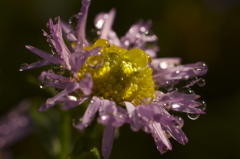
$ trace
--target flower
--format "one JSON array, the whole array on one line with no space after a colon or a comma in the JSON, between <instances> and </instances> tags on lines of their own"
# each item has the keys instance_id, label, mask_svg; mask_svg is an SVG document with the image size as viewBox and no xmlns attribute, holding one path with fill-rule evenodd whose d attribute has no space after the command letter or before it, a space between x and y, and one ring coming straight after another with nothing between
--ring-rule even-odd
<instances>
[{"instance_id":1,"label":"flower","mask_svg":"<svg viewBox=\"0 0 240 159\"><path fill-rule=\"evenodd\" d=\"M41 73L39 80L44 84L57 89L61 91L54 97L47 99L46 103L41 106L39 111L45 111L58 103L62 103L62 109L69 109L79 105L89 98L90 102L83 116L81 123L73 125L78 129L82 130L89 125L98 113L97 121L105 126L102 144L102 153L105 159L109 158L114 138L115 129L126 123L131 125L131 129L134 131L142 130L152 135L161 154L173 148L168 138L172 137L181 144L185 144L189 141L182 130L183 122L183 118L171 115L169 111L174 111L188 113L193 120L200 114L204 114L205 104L203 101L199 100L200 96L195 94L190 88L194 84L204 85L204 80L196 77L204 75L207 71L207 67L205 63L199 62L192 64L180 65L180 58L155 58L159 49L156 44L157 36L150 31L151 22L138 22L131 27L124 37L119 38L116 33L112 30L112 26L115 15L115 10L113 9L108 13L101 13L97 15L94 22L95 23L97 39L93 42L87 39L95 37L87 37L85 32L88 9L90 4L90 0L82 0L82 4L81 13L73 16L69 22L70 25L62 21L58 17L53 21L51 18L47 24L50 34L43 30L43 33L52 49L52 54L47 53L32 46L26 46L27 49L43 58L43 60L21 67L20 71L40 67L45 65L54 64L53 69ZM183 85L182 81L188 81L191 79L191 83ZM74 19L77 20L77 24L74 28Z\"/></svg>"}]
</instances>

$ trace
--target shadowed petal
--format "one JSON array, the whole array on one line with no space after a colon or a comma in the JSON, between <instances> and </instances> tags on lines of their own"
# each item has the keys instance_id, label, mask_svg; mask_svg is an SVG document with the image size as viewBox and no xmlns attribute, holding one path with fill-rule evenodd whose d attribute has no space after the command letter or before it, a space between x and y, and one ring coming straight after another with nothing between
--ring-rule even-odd
<instances>
[{"instance_id":1,"label":"shadowed petal","mask_svg":"<svg viewBox=\"0 0 240 159\"><path fill-rule=\"evenodd\" d=\"M102 154L104 158L104 159L108 159L112 150L112 147L114 139L115 127L111 126L113 125L108 124L108 126L107 124L104 130L102 144Z\"/></svg>"}]
</instances>

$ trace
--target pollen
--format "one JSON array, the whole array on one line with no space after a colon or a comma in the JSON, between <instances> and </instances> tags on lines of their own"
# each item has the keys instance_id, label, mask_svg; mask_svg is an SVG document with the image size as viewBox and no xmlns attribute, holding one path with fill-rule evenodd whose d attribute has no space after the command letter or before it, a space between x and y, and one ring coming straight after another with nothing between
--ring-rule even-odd
<instances>
[{"instance_id":1,"label":"pollen","mask_svg":"<svg viewBox=\"0 0 240 159\"><path fill-rule=\"evenodd\" d=\"M86 73L91 73L94 85L92 91L92 96L97 96L103 99L107 99L112 100L121 105L123 101L127 101L132 103L136 106L150 101L144 99L153 99L155 90L154 87L154 83L152 77L152 69L148 65L151 59L143 50L139 49L135 49L127 50L119 47L115 45L109 45L108 41L103 39L99 39L91 46L84 50L89 50L93 49L97 47L101 47L101 55L94 56L90 57L86 60L86 64L81 67L78 74L80 81Z\"/></svg>"}]
</instances>

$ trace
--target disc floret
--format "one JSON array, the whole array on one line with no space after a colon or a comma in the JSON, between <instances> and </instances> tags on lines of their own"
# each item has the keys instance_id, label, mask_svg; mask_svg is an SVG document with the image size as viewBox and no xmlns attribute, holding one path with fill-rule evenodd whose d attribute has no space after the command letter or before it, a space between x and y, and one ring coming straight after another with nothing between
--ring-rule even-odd
<instances>
[{"instance_id":1,"label":"disc floret","mask_svg":"<svg viewBox=\"0 0 240 159\"><path fill-rule=\"evenodd\" d=\"M115 45L109 45L107 41L103 39L99 39L91 46L84 50L89 50L93 49L97 47L101 47L100 51L101 55L93 56L87 58L86 64L81 67L78 74L80 80L82 79L86 73L90 73L92 75L93 83L94 83L92 95L100 97L104 99L110 99L120 104L124 101L132 102L135 106L141 104L142 102L146 103L147 102L146 98L151 100L154 96L155 89L154 88L154 83L152 79L152 69L148 65L150 57L143 50L139 49L133 49L129 50L121 48Z\"/></svg>"}]
</instances>

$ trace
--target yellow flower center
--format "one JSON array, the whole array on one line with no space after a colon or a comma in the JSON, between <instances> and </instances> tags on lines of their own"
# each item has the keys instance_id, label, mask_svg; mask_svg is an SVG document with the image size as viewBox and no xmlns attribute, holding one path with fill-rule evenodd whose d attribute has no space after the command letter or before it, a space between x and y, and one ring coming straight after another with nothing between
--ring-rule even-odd
<instances>
[{"instance_id":1,"label":"yellow flower center","mask_svg":"<svg viewBox=\"0 0 240 159\"><path fill-rule=\"evenodd\" d=\"M127 101L131 102L135 105L138 105L142 103L148 103L154 96L155 89L154 88L154 83L152 79L152 69L148 65L150 57L143 50L139 49L134 49L128 50L120 48L115 45L109 45L107 40L99 39L91 46L84 50L89 50L93 49L97 47L102 47L101 51L101 55L94 56L90 57L86 60L86 64L81 67L78 74L80 80L83 78L85 73L91 73L94 84L92 91L92 95L100 97L104 99L110 99L114 101L118 104L122 104L123 101Z\"/></svg>"}]
</instances>

